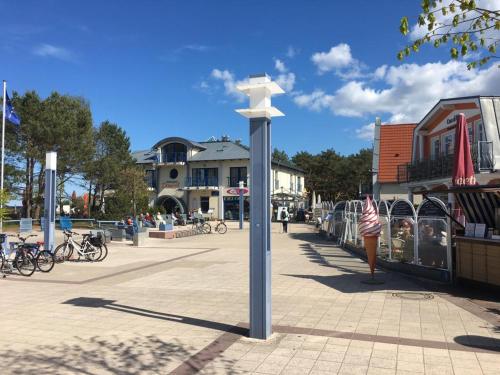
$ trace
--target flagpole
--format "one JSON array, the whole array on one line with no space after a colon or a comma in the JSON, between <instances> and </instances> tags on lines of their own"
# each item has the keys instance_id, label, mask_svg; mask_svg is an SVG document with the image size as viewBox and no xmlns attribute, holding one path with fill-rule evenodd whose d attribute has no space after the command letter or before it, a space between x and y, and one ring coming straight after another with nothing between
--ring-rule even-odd
<instances>
[{"instance_id":1,"label":"flagpole","mask_svg":"<svg viewBox=\"0 0 500 375\"><path fill-rule=\"evenodd\" d=\"M4 159L5 153L4 149L5 145L5 132L6 110L6 82L7 81L3 80L3 99L2 122L2 139L1 156L0 189L3 195L4 185ZM3 232L3 219L0 215L0 232ZM0 200L0 209L4 208L3 207L3 199Z\"/></svg>"}]
</instances>

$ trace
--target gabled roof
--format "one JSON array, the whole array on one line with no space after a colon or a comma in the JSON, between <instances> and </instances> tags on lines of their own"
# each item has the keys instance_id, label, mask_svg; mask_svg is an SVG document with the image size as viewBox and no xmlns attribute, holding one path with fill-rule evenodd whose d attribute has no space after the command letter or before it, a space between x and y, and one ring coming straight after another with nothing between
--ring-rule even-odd
<instances>
[{"instance_id":1,"label":"gabled roof","mask_svg":"<svg viewBox=\"0 0 500 375\"><path fill-rule=\"evenodd\" d=\"M414 130L417 124L411 123L407 124L384 124L380 126L380 150L378 170L378 181L381 183L390 183L397 182L398 165L405 164L411 162L412 156L412 147Z\"/></svg>"},{"instance_id":2,"label":"gabled roof","mask_svg":"<svg viewBox=\"0 0 500 375\"><path fill-rule=\"evenodd\" d=\"M201 161L226 160L237 159L249 159L249 152L247 148L240 144L234 142L228 141L215 141L213 142L200 142L200 144L203 148L203 151L200 151L188 158L188 162Z\"/></svg>"},{"instance_id":3,"label":"gabled roof","mask_svg":"<svg viewBox=\"0 0 500 375\"><path fill-rule=\"evenodd\" d=\"M150 164L156 162L156 152L152 150L144 150L140 151L135 151L131 153L133 158L135 159L137 164Z\"/></svg>"}]
</instances>

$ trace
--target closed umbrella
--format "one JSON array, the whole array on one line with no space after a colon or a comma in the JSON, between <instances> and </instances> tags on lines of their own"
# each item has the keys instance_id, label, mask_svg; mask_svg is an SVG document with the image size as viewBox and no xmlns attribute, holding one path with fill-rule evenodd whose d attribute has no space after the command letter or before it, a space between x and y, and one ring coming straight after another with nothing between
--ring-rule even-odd
<instances>
[{"instance_id":1,"label":"closed umbrella","mask_svg":"<svg viewBox=\"0 0 500 375\"><path fill-rule=\"evenodd\" d=\"M455 134L455 147L454 162L452 180L452 184L455 186L459 186L476 185L476 182L474 168L472 160L465 115L461 112L457 117L457 122Z\"/></svg>"}]
</instances>

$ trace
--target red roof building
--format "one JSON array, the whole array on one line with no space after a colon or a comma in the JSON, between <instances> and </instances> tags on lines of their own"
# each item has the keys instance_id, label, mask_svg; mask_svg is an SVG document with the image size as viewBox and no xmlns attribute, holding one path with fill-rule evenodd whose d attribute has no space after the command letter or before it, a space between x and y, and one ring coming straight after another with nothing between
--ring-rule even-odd
<instances>
[{"instance_id":1,"label":"red roof building","mask_svg":"<svg viewBox=\"0 0 500 375\"><path fill-rule=\"evenodd\" d=\"M396 124L381 124L378 120L375 125L373 164L373 190L375 199L379 200L383 199L387 200L391 199L406 198L409 191L398 183L398 167L411 162L412 158L412 149L414 129L418 125L414 123Z\"/></svg>"}]
</instances>

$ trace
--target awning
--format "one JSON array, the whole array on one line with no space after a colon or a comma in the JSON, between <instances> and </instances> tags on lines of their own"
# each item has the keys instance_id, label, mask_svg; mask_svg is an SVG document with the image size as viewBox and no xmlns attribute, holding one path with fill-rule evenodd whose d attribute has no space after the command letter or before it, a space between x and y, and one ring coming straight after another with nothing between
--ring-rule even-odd
<instances>
[{"instance_id":1,"label":"awning","mask_svg":"<svg viewBox=\"0 0 500 375\"><path fill-rule=\"evenodd\" d=\"M500 191L496 192L462 192L454 193L457 201L463 210L467 221L473 223L485 223L489 229L495 227L495 210L500 207Z\"/></svg>"},{"instance_id":2,"label":"awning","mask_svg":"<svg viewBox=\"0 0 500 375\"><path fill-rule=\"evenodd\" d=\"M423 194L437 192L445 192L454 194L457 202L464 212L467 221L473 223L485 223L488 228L495 227L495 210L500 207L500 185L496 184L494 185L486 185L460 186L440 189L424 192L419 192L416 194Z\"/></svg>"}]
</instances>

